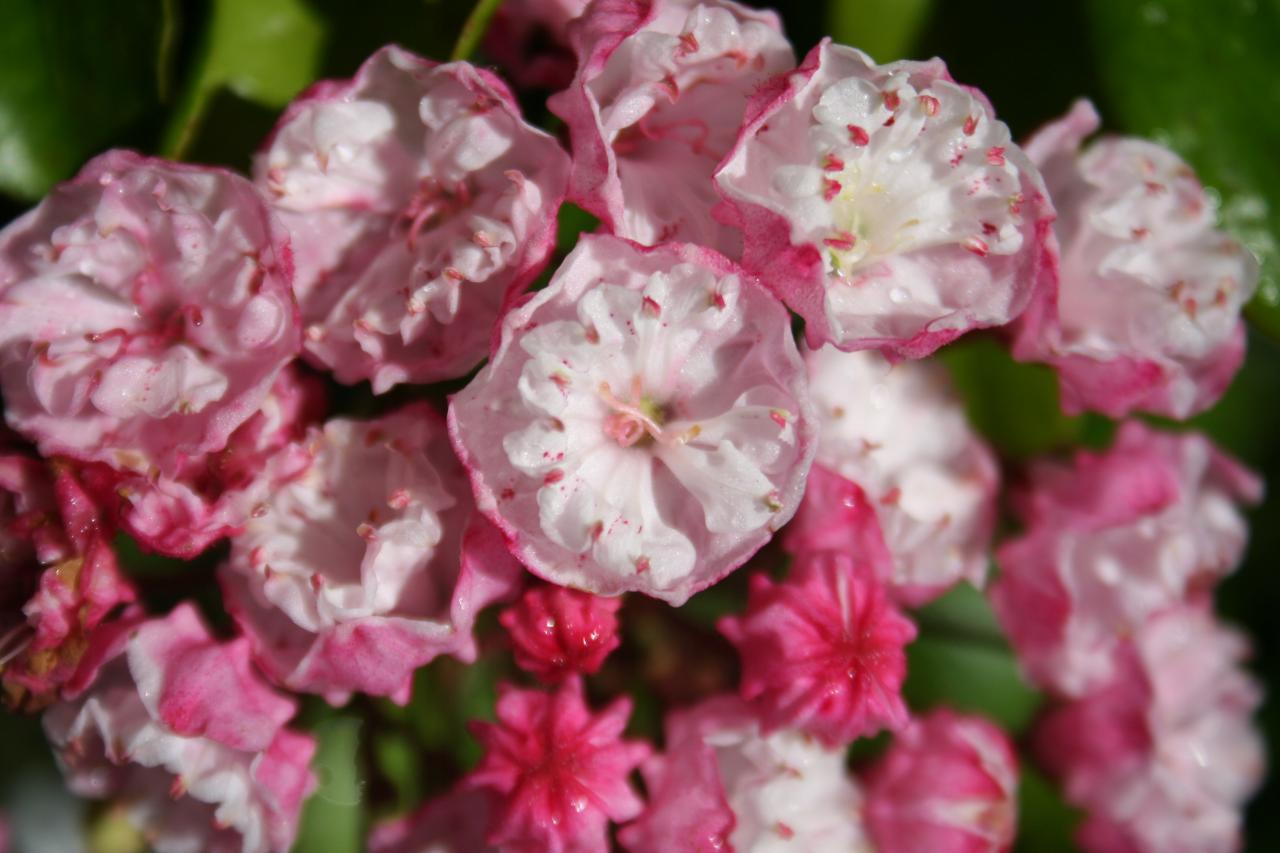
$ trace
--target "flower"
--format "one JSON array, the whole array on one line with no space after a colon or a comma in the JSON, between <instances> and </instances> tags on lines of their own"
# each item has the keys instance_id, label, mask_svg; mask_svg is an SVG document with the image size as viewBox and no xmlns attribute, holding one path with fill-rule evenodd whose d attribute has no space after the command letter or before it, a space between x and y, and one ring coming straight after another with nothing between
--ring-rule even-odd
<instances>
[{"instance_id":1,"label":"flower","mask_svg":"<svg viewBox=\"0 0 1280 853\"><path fill-rule=\"evenodd\" d=\"M967 853L1011 851L1016 828L1018 770L1014 746L1003 731L980 717L960 715L942 708L914 721L896 736L888 751L864 777L867 825L878 852L885 853Z\"/></svg>"},{"instance_id":2,"label":"flower","mask_svg":"<svg viewBox=\"0 0 1280 853\"><path fill-rule=\"evenodd\" d=\"M487 790L462 788L429 800L415 813L379 826L370 835L368 846L370 853L484 853L496 851L485 840L497 797Z\"/></svg>"},{"instance_id":3,"label":"flower","mask_svg":"<svg viewBox=\"0 0 1280 853\"><path fill-rule=\"evenodd\" d=\"M920 357L973 328L1003 325L1019 314L1049 271L1047 244L1052 213L1039 175L979 92L953 82L941 60L876 65L862 52L823 40L794 73L774 80L753 95L738 142L718 168L716 180L745 236L744 264L805 319L810 346L830 342L845 350L878 348L906 357Z\"/></svg>"},{"instance_id":4,"label":"flower","mask_svg":"<svg viewBox=\"0 0 1280 853\"><path fill-rule=\"evenodd\" d=\"M301 330L290 286L292 275L288 241L251 184L226 170L170 163L119 150L96 157L72 180L55 188L41 204L0 232L0 381L8 424L36 442L44 456L61 454L148 476L173 474L188 460L223 450L231 433L259 409L280 369L299 350Z\"/></svg>"},{"instance_id":5,"label":"flower","mask_svg":"<svg viewBox=\"0 0 1280 853\"><path fill-rule=\"evenodd\" d=\"M860 565L882 582L887 584L893 576L894 564L885 542L876 511L858 484L816 463L810 470L804 496L795 516L782 533L782 546L796 558L815 551L838 551L856 557Z\"/></svg>"},{"instance_id":6,"label":"flower","mask_svg":"<svg viewBox=\"0 0 1280 853\"><path fill-rule=\"evenodd\" d=\"M1260 482L1199 434L1163 434L1132 421L1123 425L1111 449L1102 453L1080 452L1072 464L1044 460L1031 468L1029 484L1018 501L1025 530L997 551L1002 574L991 590L991 600L1025 670L1036 682L1069 696L1078 696L1111 676L1116 645L1155 612L1183 601L1205 598L1212 583L1235 568L1243 550L1248 530L1237 504L1259 499Z\"/></svg>"},{"instance_id":7,"label":"flower","mask_svg":"<svg viewBox=\"0 0 1280 853\"><path fill-rule=\"evenodd\" d=\"M837 851L844 853L871 853L862 823L862 797L854 780L845 772L844 750L828 748L796 730L784 730L765 736L749 708L734 696L712 698L691 709L671 713L666 724L666 753L648 759L641 768L651 799L646 811L618 834L623 847L635 853L664 850L772 853L787 850Z\"/></svg>"},{"instance_id":8,"label":"flower","mask_svg":"<svg viewBox=\"0 0 1280 853\"><path fill-rule=\"evenodd\" d=\"M550 851L608 851L607 822L629 820L640 812L643 805L627 778L651 751L645 743L620 738L631 710L630 699L620 698L596 715L585 704L581 680L574 676L551 693L502 685L499 689L496 723L473 722L470 729L485 750L484 757L464 781L464 787L493 791L500 801L487 843L501 848Z\"/></svg>"},{"instance_id":9,"label":"flower","mask_svg":"<svg viewBox=\"0 0 1280 853\"><path fill-rule=\"evenodd\" d=\"M1119 650L1113 678L1091 692L1050 712L1036 727L1035 740L1041 758L1063 781L1067 799L1091 812L1081 831L1081 844L1093 851L1159 851L1173 853L1239 850L1243 807L1264 777L1264 744L1250 720L1262 699L1260 686L1239 667L1249 648L1243 636L1217 623L1205 605L1180 605L1152 617L1133 634L1131 641Z\"/></svg>"},{"instance_id":10,"label":"flower","mask_svg":"<svg viewBox=\"0 0 1280 853\"><path fill-rule=\"evenodd\" d=\"M301 802L315 785L308 766L315 748L313 738L282 727L295 714L295 702L272 691L251 668L248 645L243 639L220 644L213 639L191 605L185 603L163 618L120 629L99 650L101 668L93 688L75 699L51 707L44 717L45 732L54 746L71 791L82 797L121 799L156 850L286 851L294 838Z\"/></svg>"},{"instance_id":11,"label":"flower","mask_svg":"<svg viewBox=\"0 0 1280 853\"><path fill-rule=\"evenodd\" d=\"M1258 261L1240 243L1216 228L1216 204L1184 161L1162 145L1135 138L1103 137L1082 150L1081 141L1098 129L1099 119L1090 102L1078 101L1067 115L1041 129L1025 147L1040 169L1061 213L1054 229L1061 248L1059 289L1041 291L1017 328L1014 352L1019 359L1048 362L1057 370L1064 409L1071 415L1090 408L1118 418L1140 409L1182 419L1209 407L1222 395L1244 358L1245 328L1239 314L1258 286Z\"/></svg>"},{"instance_id":12,"label":"flower","mask_svg":"<svg viewBox=\"0 0 1280 853\"><path fill-rule=\"evenodd\" d=\"M568 29L579 62L570 88L548 100L550 109L568 124L574 153L569 199L598 216L612 233L648 245L677 240L697 243L736 257L741 252L741 235L712 218L712 209L720 202L711 178L717 164L733 145L750 93L771 75L794 67L794 56L774 12L753 10L729 0L606 0L592 4Z\"/></svg>"},{"instance_id":13,"label":"flower","mask_svg":"<svg viewBox=\"0 0 1280 853\"><path fill-rule=\"evenodd\" d=\"M385 47L368 59L353 79L318 84L289 106L255 163L255 179L291 231L298 264L297 291L306 326L306 354L348 384L369 378L378 394L401 382L425 383L464 375L484 358L492 325L507 302L540 272L554 241L555 215L565 192L569 159L550 136L524 123L512 95L497 77L466 63L435 64L395 47Z\"/></svg>"},{"instance_id":14,"label":"flower","mask_svg":"<svg viewBox=\"0 0 1280 853\"><path fill-rule=\"evenodd\" d=\"M901 695L907 667L904 646L916 637L915 625L887 601L879 579L852 555L831 551L805 552L794 561L789 579L777 584L761 573L751 578L748 606L743 616L722 618L718 628L738 648L743 668L741 695L758 708L765 733L793 727L813 735L834 748L886 728L899 728L907 722L908 711Z\"/></svg>"},{"instance_id":15,"label":"flower","mask_svg":"<svg viewBox=\"0 0 1280 853\"><path fill-rule=\"evenodd\" d=\"M18 453L0 454L0 681L8 704L35 709L52 702L74 678L98 628L114 611L134 600L136 593L120 571L111 542L114 531L87 494L70 466L62 462L47 463Z\"/></svg>"},{"instance_id":16,"label":"flower","mask_svg":"<svg viewBox=\"0 0 1280 853\"><path fill-rule=\"evenodd\" d=\"M256 660L272 678L290 689L322 693L336 704L355 691L408 701L413 671L443 652L473 661L476 653L471 628L480 609L513 593L521 572L495 529L475 513L465 474L451 451L443 419L424 403L415 403L371 422L336 418L310 434L304 448L312 461L305 472L270 495L233 541L230 559L220 574L229 610L252 643Z\"/></svg>"},{"instance_id":17,"label":"flower","mask_svg":"<svg viewBox=\"0 0 1280 853\"><path fill-rule=\"evenodd\" d=\"M582 14L591 0L504 0L490 21L484 40L484 50L517 86L527 88L563 89L573 80L576 62L568 43L568 23Z\"/></svg>"},{"instance_id":18,"label":"flower","mask_svg":"<svg viewBox=\"0 0 1280 853\"><path fill-rule=\"evenodd\" d=\"M511 637L517 664L546 683L556 683L575 673L590 674L598 672L608 654L619 645L617 612L622 603L621 598L607 598L552 585L529 588L518 603L503 611L498 618Z\"/></svg>"},{"instance_id":19,"label":"flower","mask_svg":"<svg viewBox=\"0 0 1280 853\"><path fill-rule=\"evenodd\" d=\"M81 467L81 477L106 507L114 507L117 522L146 548L179 558L192 558L220 538L238 532L271 491L298 474L310 459L295 442L302 438L308 426L323 415L324 393L320 383L289 366L278 374L270 393L255 413L231 434L223 451L183 460L172 476L149 477L137 472L115 470L100 463Z\"/></svg>"},{"instance_id":20,"label":"flower","mask_svg":"<svg viewBox=\"0 0 1280 853\"><path fill-rule=\"evenodd\" d=\"M819 437L816 469L827 469L857 484L873 506L893 561L892 590L896 598L911 604L924 603L964 578L981 587L987 572L999 475L994 455L967 423L962 401L953 393L945 367L936 363L910 362L892 365L879 353L843 353L829 346L806 353L811 390L818 415ZM815 505L824 498L820 491L805 498Z\"/></svg>"},{"instance_id":21,"label":"flower","mask_svg":"<svg viewBox=\"0 0 1280 853\"><path fill-rule=\"evenodd\" d=\"M476 378L451 401L449 416L454 445L470 472L479 508L504 530L513 552L535 573L550 581L607 596L634 589L678 605L749 558L796 511L813 451L813 429L803 369L783 307L715 252L677 243L647 250L612 236L585 236L544 290L505 316L494 356Z\"/></svg>"}]
</instances>

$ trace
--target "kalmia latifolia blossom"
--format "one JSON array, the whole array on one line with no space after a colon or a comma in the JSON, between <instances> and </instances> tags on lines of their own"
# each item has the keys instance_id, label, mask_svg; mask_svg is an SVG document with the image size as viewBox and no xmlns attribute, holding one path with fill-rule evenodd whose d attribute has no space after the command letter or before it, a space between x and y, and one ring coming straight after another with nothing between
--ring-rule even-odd
<instances>
[{"instance_id":1,"label":"kalmia latifolia blossom","mask_svg":"<svg viewBox=\"0 0 1280 853\"><path fill-rule=\"evenodd\" d=\"M795 512L814 450L812 421L803 368L784 308L718 253L678 243L649 250L610 236L583 237L547 287L505 317L495 354L474 381L453 399L448 416L455 446L470 471L478 506L505 531L513 551L532 571L548 580L602 594L635 590L679 604L750 558Z\"/></svg>"},{"instance_id":2,"label":"kalmia latifolia blossom","mask_svg":"<svg viewBox=\"0 0 1280 853\"><path fill-rule=\"evenodd\" d=\"M806 354L819 438L815 469L841 475L859 487L875 511L894 564L891 583L895 597L915 605L940 594L963 578L981 587L986 574L999 476L994 455L968 424L963 406L952 390L945 368L937 363L905 362L894 365L877 353L843 353L830 346ZM823 515L837 510L823 505L832 498L826 489L809 489L803 512ZM829 538L834 533L817 524L812 535ZM791 533L791 548L813 547Z\"/></svg>"},{"instance_id":3,"label":"kalmia latifolia blossom","mask_svg":"<svg viewBox=\"0 0 1280 853\"><path fill-rule=\"evenodd\" d=\"M134 590L121 574L111 544L112 530L66 463L51 463L15 453L0 455L0 684L6 704L14 706L37 708L56 698L75 674L90 647L95 630L118 607L134 600Z\"/></svg>"},{"instance_id":4,"label":"kalmia latifolia blossom","mask_svg":"<svg viewBox=\"0 0 1280 853\"><path fill-rule=\"evenodd\" d=\"M621 737L631 710L631 700L622 697L597 714L586 705L581 680L575 677L565 682L552 693L501 686L496 711L497 723L472 722L472 731L486 752L464 783L465 787L494 792L498 801L487 842L502 849L584 853L609 850L608 821L624 822L637 816L644 805L627 778L650 753L648 745Z\"/></svg>"},{"instance_id":5,"label":"kalmia latifolia blossom","mask_svg":"<svg viewBox=\"0 0 1280 853\"><path fill-rule=\"evenodd\" d=\"M1012 849L1016 829L1018 767L1013 745L1006 733L980 717L962 716L943 709L916 719L896 736L888 751L864 776L866 823L878 853L1001 853Z\"/></svg>"},{"instance_id":6,"label":"kalmia latifolia blossom","mask_svg":"<svg viewBox=\"0 0 1280 853\"><path fill-rule=\"evenodd\" d=\"M171 163L114 150L91 161L75 179L56 188L39 206L0 232L0 381L8 423L38 444L42 454L61 454L148 476L174 476L188 461L224 449L231 434L260 408L281 368L300 350L300 323L291 290L289 243L251 183L222 169Z\"/></svg>"},{"instance_id":7,"label":"kalmia latifolia blossom","mask_svg":"<svg viewBox=\"0 0 1280 853\"><path fill-rule=\"evenodd\" d=\"M599 670L608 654L619 645L617 613L622 603L621 597L608 598L554 585L542 585L528 590L517 604L502 612L499 619L510 635L517 664L546 683L556 683L573 674L593 674Z\"/></svg>"},{"instance_id":8,"label":"kalmia latifolia blossom","mask_svg":"<svg viewBox=\"0 0 1280 853\"><path fill-rule=\"evenodd\" d=\"M1208 407L1222 395L1244 359L1245 328L1239 314L1257 287L1259 268L1254 256L1237 241L1216 228L1216 205L1186 163L1165 147L1142 139L1103 137L1082 149L1082 141L1099 128L1098 116L1089 102L1081 101L1063 118L1040 130L1027 145L1028 154L1042 170L1060 215L1054 229L1061 248L1059 287L1042 291L1018 328L1014 355L1027 360L1048 361L1058 372L1064 409L1071 414L1090 408L1118 418L1138 409L1183 419Z\"/></svg>"},{"instance_id":9,"label":"kalmia latifolia blossom","mask_svg":"<svg viewBox=\"0 0 1280 853\"><path fill-rule=\"evenodd\" d=\"M802 730L835 747L886 728L898 728L907 722L908 711L900 693L907 669L904 647L916 636L915 626L887 600L883 587L871 568L846 553L826 551L801 554L794 562L787 582L775 583L762 573L752 576L746 613L721 620L719 628L738 648L743 666L741 694L758 708L766 732L788 727Z\"/></svg>"},{"instance_id":10,"label":"kalmia latifolia blossom","mask_svg":"<svg viewBox=\"0 0 1280 853\"><path fill-rule=\"evenodd\" d=\"M132 536L149 549L180 558L192 558L218 539L238 531L260 506L269 493L306 467L310 459L297 443L309 426L323 415L324 395L318 382L289 367L279 373L270 392L257 411L229 437L226 447L216 453L184 459L172 476L150 477L138 472L118 471L104 465L88 466L82 474L107 507L114 507L117 520Z\"/></svg>"},{"instance_id":11,"label":"kalmia latifolia blossom","mask_svg":"<svg viewBox=\"0 0 1280 853\"><path fill-rule=\"evenodd\" d=\"M1001 577L991 590L992 602L1024 668L1035 681L1073 697L1111 677L1115 646L1153 613L1187 599L1206 599L1212 583L1236 567L1248 532L1238 504L1259 499L1261 486L1255 477L1199 435L1159 433L1133 421L1122 427L1112 448L1103 453L1079 452L1072 463L1045 461L1033 467L1029 484L1017 501L1026 531L998 549Z\"/></svg>"},{"instance_id":12,"label":"kalmia latifolia blossom","mask_svg":"<svg viewBox=\"0 0 1280 853\"><path fill-rule=\"evenodd\" d=\"M348 384L368 378L379 393L400 382L424 383L461 376L478 364L486 354L492 325L507 302L537 274L554 241L556 211L565 192L569 159L550 136L524 123L512 95L496 76L466 63L436 64L392 46L373 54L352 80L319 83L289 107L255 163L255 177L291 232L298 266L297 291L306 327L306 353Z\"/></svg>"},{"instance_id":13,"label":"kalmia latifolia blossom","mask_svg":"<svg viewBox=\"0 0 1280 853\"><path fill-rule=\"evenodd\" d=\"M221 574L228 607L252 642L256 660L275 680L292 689L320 693L342 702L352 691L388 696L402 703L408 701L413 671L443 652L471 661L476 653L470 629L483 606L512 594L521 574L496 529L476 513L464 471L451 451L443 419L424 403L416 403L374 421L334 420L312 431L303 446L311 461L305 472L270 495L233 543L230 561Z\"/></svg>"},{"instance_id":14,"label":"kalmia latifolia blossom","mask_svg":"<svg viewBox=\"0 0 1280 853\"><path fill-rule=\"evenodd\" d=\"M651 802L639 819L618 833L622 846L633 853L674 850L705 852L728 850L753 853L782 853L786 851L839 851L843 853L871 853L862 822L863 802L857 784L846 772L844 750L825 747L813 738L791 729L764 736L750 709L734 697L716 697L690 709L671 713L666 725L666 753L651 757L641 768Z\"/></svg>"},{"instance_id":15,"label":"kalmia latifolia blossom","mask_svg":"<svg viewBox=\"0 0 1280 853\"><path fill-rule=\"evenodd\" d=\"M744 263L806 320L806 336L813 347L829 341L844 350L878 348L910 357L921 357L972 328L1003 325L1018 315L1048 270L1047 245L1052 214L1039 175L981 93L953 82L941 60L895 62L879 67L860 51L823 41L795 73L777 78L754 95L739 140L716 174L745 237Z\"/></svg>"},{"instance_id":16,"label":"kalmia latifolia blossom","mask_svg":"<svg viewBox=\"0 0 1280 853\"><path fill-rule=\"evenodd\" d=\"M1162 612L1143 625L1120 651L1113 678L1075 701L1053 711L1039 724L1035 737L1042 759L1063 781L1068 800L1090 811L1079 838L1085 848L1096 853L1233 851L1241 848L1242 808L1263 779L1265 747L1250 720L1262 700L1260 686L1240 668L1249 646L1240 634L1217 623L1205 607L1186 605Z\"/></svg>"},{"instance_id":17,"label":"kalmia latifolia blossom","mask_svg":"<svg viewBox=\"0 0 1280 853\"><path fill-rule=\"evenodd\" d=\"M736 257L741 248L741 235L713 218L711 211L720 202L711 175L733 144L750 94L770 76L794 67L794 56L774 12L754 10L728 0L606 0L591 4L568 31L579 60L576 76L568 89L549 100L550 108L568 124L574 149L570 199L601 218L612 233L648 245L674 240L694 242Z\"/></svg>"},{"instance_id":18,"label":"kalmia latifolia blossom","mask_svg":"<svg viewBox=\"0 0 1280 853\"><path fill-rule=\"evenodd\" d=\"M57 753L71 790L82 797L118 799L157 851L287 851L293 841L301 803L315 785L309 765L315 746L313 738L283 727L295 712L295 702L273 691L251 667L247 642L242 639L220 644L213 639L190 604L182 604L168 616L134 626L122 624L95 648L97 679L88 693L53 707L44 715L44 728Z\"/></svg>"}]
</instances>

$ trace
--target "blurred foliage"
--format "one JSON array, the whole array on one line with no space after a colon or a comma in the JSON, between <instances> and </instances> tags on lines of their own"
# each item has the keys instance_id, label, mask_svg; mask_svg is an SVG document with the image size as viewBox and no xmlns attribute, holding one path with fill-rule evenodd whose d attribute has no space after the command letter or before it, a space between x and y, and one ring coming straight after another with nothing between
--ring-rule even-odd
<instances>
[{"instance_id":1,"label":"blurred foliage","mask_svg":"<svg viewBox=\"0 0 1280 853\"><path fill-rule=\"evenodd\" d=\"M482 34L495 0L381 0L376 5L337 0L51 0L0 0L0 195L0 224L104 148L120 145L244 169L286 102L319 78L349 76L375 48L392 41L435 59L482 54ZM1019 138L1060 113L1081 94L1097 101L1109 129L1153 136L1179 150L1222 197L1227 224L1264 259L1264 289L1249 311L1258 331L1280 334L1275 237L1280 220L1280 67L1280 0L1089 0L1085 3L1031 4L1021 0L844 0L790 4L753 0L752 5L778 8L800 57L827 32L879 59L942 55L958 80L982 88ZM475 666L441 658L419 671L408 706L358 697L342 710L308 699L299 724L317 733L319 789L306 806L298 850L358 851L370 819L408 810L423 797L440 793L480 757L466 721L492 718L497 682L521 678L505 649L490 641ZM736 652L715 630L716 620L745 606L748 571L785 569L783 553L771 547L745 568L677 610L634 595L623 605L624 644L587 685L595 704L626 693L636 701L629 732L660 741L663 708L682 706L731 687L738 678ZM922 709L945 701L1023 732L1042 701L1021 677L984 597L966 584L915 613L921 636L909 651L908 699ZM996 446L1011 478L1029 456L1108 442L1114 425L1101 416L1062 416L1054 377L1046 368L1014 363L994 335L979 333L953 344L942 353L977 428ZM1193 421L1272 480L1280 483L1279 348L1256 333L1246 367L1220 406ZM69 851L86 809L63 791L36 722L0 715L0 737L6 745L0 801L14 818L18 844L49 826L66 827ZM1245 567L1222 588L1221 608L1255 632L1263 675L1273 684L1280 678L1280 627L1271 617L1280 577L1271 567L1280 551L1280 502L1272 498L1253 512L1254 536ZM128 537L118 539L122 562L144 585L146 605L160 613L193 592L215 627L228 632L214 576L225 546L188 565L142 553ZM1022 769L1020 850L1070 850L1069 831L1079 819L1049 782L1028 764ZM1280 794L1270 782L1250 811L1250 839L1261 850L1280 834ZM376 399L365 385L334 390L336 410L373 414L424 392L410 387ZM571 204L560 213L557 260L598 222ZM128 846L111 813L92 816L95 842ZM562 134L537 93L521 93L529 119ZM1266 730L1280 732L1280 713L1272 701L1262 711ZM862 761L884 745L883 737L854 751ZM462 382L430 388L437 403ZM481 634L495 637L491 612Z\"/></svg>"}]
</instances>

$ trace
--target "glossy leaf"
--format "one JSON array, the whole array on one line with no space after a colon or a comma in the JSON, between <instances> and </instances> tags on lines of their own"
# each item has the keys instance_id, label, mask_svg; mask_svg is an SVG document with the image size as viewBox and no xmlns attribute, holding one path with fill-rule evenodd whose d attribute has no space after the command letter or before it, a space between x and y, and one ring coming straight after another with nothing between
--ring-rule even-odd
<instances>
[{"instance_id":1,"label":"glossy leaf","mask_svg":"<svg viewBox=\"0 0 1280 853\"><path fill-rule=\"evenodd\" d=\"M1280 157L1280 80L1275 61L1276 44L1280 44L1280 0L1147 0L1141 3L1092 0L1090 6L1103 83L1111 101L1106 123L1126 132L1152 137L1180 152L1194 167L1204 182L1222 193L1224 223L1263 260L1263 276L1259 292L1249 309L1249 317L1271 336L1280 338Z\"/></svg>"},{"instance_id":2,"label":"glossy leaf","mask_svg":"<svg viewBox=\"0 0 1280 853\"><path fill-rule=\"evenodd\" d=\"M168 50L174 24L171 4L162 0L122 0L110 3L81 0L51 3L40 0L9 0L3 4L0 28L0 191L28 200L38 199L55 183L71 176L85 160L105 147L118 144L137 145L146 137L145 126L161 105L161 96L167 85Z\"/></svg>"}]
</instances>

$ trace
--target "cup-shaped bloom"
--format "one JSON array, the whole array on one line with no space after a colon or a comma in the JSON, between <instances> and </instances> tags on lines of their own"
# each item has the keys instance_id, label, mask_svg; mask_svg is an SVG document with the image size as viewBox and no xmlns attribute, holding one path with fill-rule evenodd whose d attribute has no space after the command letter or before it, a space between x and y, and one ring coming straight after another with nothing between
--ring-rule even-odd
<instances>
[{"instance_id":1,"label":"cup-shaped bloom","mask_svg":"<svg viewBox=\"0 0 1280 853\"><path fill-rule=\"evenodd\" d=\"M240 530L270 492L305 468L310 459L297 443L303 438L309 425L323 417L324 395L320 382L287 365L277 376L271 390L257 412L231 434L224 449L217 453L184 459L172 475L150 476L135 471L120 471L98 463L82 468L81 476L125 530L148 549L179 558L192 558L217 540Z\"/></svg>"},{"instance_id":2,"label":"cup-shaped bloom","mask_svg":"<svg viewBox=\"0 0 1280 853\"><path fill-rule=\"evenodd\" d=\"M0 681L7 704L36 709L54 699L74 678L100 624L120 606L134 600L135 593L120 571L110 542L114 531L66 462L47 462L11 452L0 457Z\"/></svg>"},{"instance_id":3,"label":"cup-shaped bloom","mask_svg":"<svg viewBox=\"0 0 1280 853\"><path fill-rule=\"evenodd\" d=\"M173 475L185 461L223 450L231 433L259 409L280 369L300 350L301 328L291 288L292 269L287 238L251 183L225 170L148 159L127 151L111 151L89 162L76 178L55 188L41 204L0 232L0 381L8 424L36 442L44 456L60 454L150 476Z\"/></svg>"},{"instance_id":4,"label":"cup-shaped bloom","mask_svg":"<svg viewBox=\"0 0 1280 853\"><path fill-rule=\"evenodd\" d=\"M1004 853L1012 849L1016 829L1018 768L1016 754L1009 736L981 717L963 716L942 708L916 720L896 736L893 744L864 777L867 824L878 853Z\"/></svg>"},{"instance_id":5,"label":"cup-shaped bloom","mask_svg":"<svg viewBox=\"0 0 1280 853\"><path fill-rule=\"evenodd\" d=\"M795 73L777 78L754 94L741 135L715 177L745 235L744 263L805 319L810 345L830 342L844 350L878 348L910 357L921 357L972 328L1003 325L1018 315L1052 268L1048 244L1052 212L1039 175L981 93L953 82L941 60L896 62L880 66L859 51L825 41L815 47Z\"/></svg>"},{"instance_id":6,"label":"cup-shaped bloom","mask_svg":"<svg viewBox=\"0 0 1280 853\"><path fill-rule=\"evenodd\" d=\"M628 820L638 815L644 805L627 778L650 753L648 744L621 738L632 707L629 699L620 698L596 714L585 703L581 680L575 676L550 693L501 685L496 710L497 722L472 722L472 731L485 750L484 757L463 782L464 787L492 792L497 800L487 842L504 850L538 850L553 853L603 853L609 849L608 823Z\"/></svg>"},{"instance_id":7,"label":"cup-shaped bloom","mask_svg":"<svg viewBox=\"0 0 1280 853\"><path fill-rule=\"evenodd\" d=\"M907 668L904 646L916 637L916 627L890 603L873 569L848 553L816 550L798 555L786 582L775 583L762 573L752 576L746 613L721 620L719 629L737 646L743 666L741 695L758 709L766 733L787 727L802 730L835 747L888 728L895 729L907 723L908 711L901 694Z\"/></svg>"},{"instance_id":8,"label":"cup-shaped bloom","mask_svg":"<svg viewBox=\"0 0 1280 853\"><path fill-rule=\"evenodd\" d=\"M1116 646L1155 612L1181 602L1206 597L1213 583L1237 566L1248 532L1238 504L1259 498L1260 482L1199 434L1162 434L1133 421L1122 427L1112 448L1102 453L1080 452L1071 463L1044 461L1032 467L1028 486L1019 499L1025 531L999 548L1000 578L991 590L992 602L1026 672L1040 685L1074 697L1111 677Z\"/></svg>"},{"instance_id":9,"label":"cup-shaped bloom","mask_svg":"<svg viewBox=\"0 0 1280 853\"><path fill-rule=\"evenodd\" d=\"M701 244L736 257L742 248L741 234L711 216L719 200L712 177L718 163L734 144L750 94L772 75L794 67L794 55L774 12L754 10L729 0L610 0L592 4L568 29L578 60L577 74L567 90L551 98L548 106L569 125L573 151L570 199L598 216L612 233L648 245L675 240Z\"/></svg>"},{"instance_id":10,"label":"cup-shaped bloom","mask_svg":"<svg viewBox=\"0 0 1280 853\"><path fill-rule=\"evenodd\" d=\"M875 352L843 353L829 346L807 352L811 391L818 420L818 450L815 467L837 473L858 486L874 509L894 564L890 584L896 598L914 604L929 600L964 578L981 587L986 576L991 538L995 522L998 469L993 453L968 424L962 401L954 393L944 366L936 363L904 362L894 365ZM823 489L805 497L811 512L825 515L840 508L823 509L822 503L849 496Z\"/></svg>"},{"instance_id":11,"label":"cup-shaped bloom","mask_svg":"<svg viewBox=\"0 0 1280 853\"><path fill-rule=\"evenodd\" d=\"M549 253L568 176L568 158L553 138L525 123L511 94L497 77L467 63L436 64L395 47L385 47L368 59L353 79L318 84L289 106L255 162L255 178L292 235L308 356L349 384L368 378L378 394L401 382L425 383L463 375L483 360L492 327L506 302L535 277Z\"/></svg>"},{"instance_id":12,"label":"cup-shaped bloom","mask_svg":"<svg viewBox=\"0 0 1280 853\"><path fill-rule=\"evenodd\" d=\"M454 444L469 469L480 509L504 530L513 551L533 572L553 582L605 595L635 590L678 604L747 560L795 513L814 450L813 427L804 372L784 307L719 254L679 243L646 249L612 236L584 236L545 289L504 317L494 356L476 378L452 400L449 415Z\"/></svg>"},{"instance_id":13,"label":"cup-shaped bloom","mask_svg":"<svg viewBox=\"0 0 1280 853\"><path fill-rule=\"evenodd\" d=\"M248 644L242 639L220 644L210 634L190 604L179 605L169 616L133 626L123 625L97 651L98 676L90 691L47 710L43 726L57 753L71 790L82 797L118 799L157 851L287 851L294 837L302 801L315 785L309 765L315 746L313 738L283 727L295 713L295 702L273 691L252 668Z\"/></svg>"},{"instance_id":14,"label":"cup-shaped bloom","mask_svg":"<svg viewBox=\"0 0 1280 853\"><path fill-rule=\"evenodd\" d=\"M1014 351L1019 359L1049 362L1057 371L1064 408L1069 414L1091 409L1119 418L1137 410L1184 418L1209 407L1222 395L1243 360L1245 331L1240 312L1255 291L1259 275L1258 261L1239 242L1217 228L1217 206L1186 163L1171 150L1144 139L1105 136L1082 148L1082 141L1098 129L1099 119L1091 104L1082 100L1064 117L1042 128L1026 145L1027 153L1040 168L1060 215L1053 228L1060 247L1059 288L1042 290L1017 327Z\"/></svg>"},{"instance_id":15,"label":"cup-shaped bloom","mask_svg":"<svg viewBox=\"0 0 1280 853\"><path fill-rule=\"evenodd\" d=\"M481 608L512 593L521 573L497 530L477 515L464 471L451 450L443 419L425 403L415 403L373 421L335 419L312 431L303 446L311 461L304 472L269 495L233 542L231 556L221 575L229 609L253 644L255 659L273 679L292 689L320 693L337 703L354 691L408 701L413 671L443 652L474 660L473 622Z\"/></svg>"},{"instance_id":16,"label":"cup-shaped bloom","mask_svg":"<svg viewBox=\"0 0 1280 853\"><path fill-rule=\"evenodd\" d=\"M829 748L797 730L784 730L765 736L753 712L736 697L716 697L690 709L671 713L666 724L666 752L652 757L641 767L651 802L641 817L618 833L621 844L632 853L673 850L712 853L726 849L748 853L782 853L787 850L836 851L843 853L870 853L871 849L862 824L862 794L845 768L844 749Z\"/></svg>"},{"instance_id":17,"label":"cup-shaped bloom","mask_svg":"<svg viewBox=\"0 0 1280 853\"><path fill-rule=\"evenodd\" d=\"M1034 738L1042 761L1062 779L1068 800L1090 812L1079 837L1085 849L1106 853L1129 851L1167 851L1173 853L1239 850L1244 806L1264 778L1265 746L1251 719L1262 700L1261 688L1240 666L1249 649L1245 637L1217 622L1205 606L1183 605L1163 612L1144 623L1120 651L1113 678L1085 695L1050 712L1038 725Z\"/></svg>"},{"instance_id":18,"label":"cup-shaped bloom","mask_svg":"<svg viewBox=\"0 0 1280 853\"><path fill-rule=\"evenodd\" d=\"M620 597L603 597L573 589L551 585L542 585L528 589L518 602L502 612L499 619L510 635L517 664L546 683L556 683L573 674L593 674L599 670L608 654L619 645L617 612L623 602Z\"/></svg>"}]
</instances>

